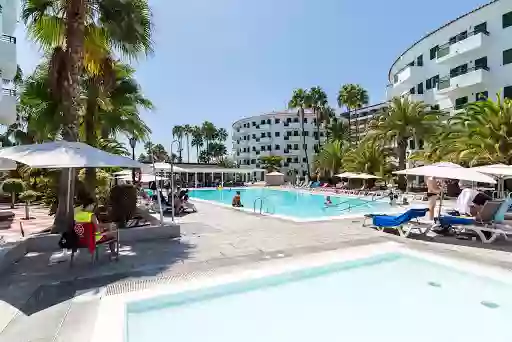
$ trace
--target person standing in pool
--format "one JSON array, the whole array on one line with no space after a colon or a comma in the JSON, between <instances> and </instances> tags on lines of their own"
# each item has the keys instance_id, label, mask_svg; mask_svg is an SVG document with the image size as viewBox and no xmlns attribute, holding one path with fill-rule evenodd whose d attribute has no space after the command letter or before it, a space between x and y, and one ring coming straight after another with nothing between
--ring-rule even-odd
<instances>
[{"instance_id":1,"label":"person standing in pool","mask_svg":"<svg viewBox=\"0 0 512 342\"><path fill-rule=\"evenodd\" d=\"M241 196L240 191L236 191L236 193L232 200L232 206L235 207L243 207L243 204L241 202Z\"/></svg>"}]
</instances>

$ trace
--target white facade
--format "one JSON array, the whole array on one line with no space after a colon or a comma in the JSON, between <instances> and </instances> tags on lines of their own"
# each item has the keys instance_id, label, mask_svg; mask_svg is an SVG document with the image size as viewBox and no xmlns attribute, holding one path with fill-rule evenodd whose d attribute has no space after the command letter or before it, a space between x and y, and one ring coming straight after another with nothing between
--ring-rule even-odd
<instances>
[{"instance_id":1,"label":"white facade","mask_svg":"<svg viewBox=\"0 0 512 342\"><path fill-rule=\"evenodd\" d=\"M0 64L1 82L2 88L0 94L0 124L8 125L16 122L16 107L17 97L14 88L13 80L16 74L17 69L16 48L16 39L13 35L16 27L17 19L17 5L18 1L10 0L0 0Z\"/></svg>"},{"instance_id":2,"label":"white facade","mask_svg":"<svg viewBox=\"0 0 512 342\"><path fill-rule=\"evenodd\" d=\"M378 117L380 113L388 107L388 103L386 102L377 104L371 105L354 110L350 114L350 119L351 135L352 141L358 142L364 138L367 132L370 123L374 118ZM348 120L349 116L348 112L341 113L341 117Z\"/></svg>"},{"instance_id":3,"label":"white facade","mask_svg":"<svg viewBox=\"0 0 512 342\"><path fill-rule=\"evenodd\" d=\"M512 0L495 0L463 15L429 34L417 42L402 54L391 67L389 72L388 99L397 96L408 96L415 100L438 106L443 110L456 110L483 97L495 98L496 93L512 98Z\"/></svg>"},{"instance_id":4,"label":"white facade","mask_svg":"<svg viewBox=\"0 0 512 342\"><path fill-rule=\"evenodd\" d=\"M283 159L281 172L285 173L289 170L293 170L304 176L307 172L306 156L303 147L302 126L297 111L284 111L282 112L274 112L246 118L236 121L233 125L233 158L241 168L257 168L261 166L260 158L264 156L281 156ZM317 138L317 132L315 115L311 112L306 111L304 119L304 135L309 165L312 167L317 146L320 140L324 144L326 139L324 127L320 126L320 136Z\"/></svg>"}]
</instances>

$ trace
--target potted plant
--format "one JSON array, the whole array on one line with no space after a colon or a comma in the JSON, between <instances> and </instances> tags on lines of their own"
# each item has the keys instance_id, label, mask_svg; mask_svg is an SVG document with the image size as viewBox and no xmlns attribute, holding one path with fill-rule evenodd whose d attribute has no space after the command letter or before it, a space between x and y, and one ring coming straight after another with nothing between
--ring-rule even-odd
<instances>
[{"instance_id":1,"label":"potted plant","mask_svg":"<svg viewBox=\"0 0 512 342\"><path fill-rule=\"evenodd\" d=\"M25 188L25 184L24 183L21 179L15 178L11 178L6 180L2 183L2 190L7 193L11 193L11 209L14 209L16 200L16 194L18 194L22 192Z\"/></svg>"},{"instance_id":2,"label":"potted plant","mask_svg":"<svg viewBox=\"0 0 512 342\"><path fill-rule=\"evenodd\" d=\"M19 199L25 202L25 219L28 220L30 219L30 203L36 200L36 199L39 195L39 193L35 191L31 190L26 190L20 194Z\"/></svg>"}]
</instances>

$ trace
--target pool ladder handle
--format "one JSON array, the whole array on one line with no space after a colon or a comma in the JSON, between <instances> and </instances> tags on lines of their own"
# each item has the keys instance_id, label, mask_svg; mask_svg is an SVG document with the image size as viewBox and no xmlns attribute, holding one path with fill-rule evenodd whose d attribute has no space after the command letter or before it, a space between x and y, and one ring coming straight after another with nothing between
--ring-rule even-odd
<instances>
[{"instance_id":1,"label":"pool ladder handle","mask_svg":"<svg viewBox=\"0 0 512 342\"><path fill-rule=\"evenodd\" d=\"M259 199L260 202L260 207L259 212L261 215L262 209L264 198L260 197L258 197L254 200L253 207L253 212L256 212L256 204Z\"/></svg>"}]
</instances>

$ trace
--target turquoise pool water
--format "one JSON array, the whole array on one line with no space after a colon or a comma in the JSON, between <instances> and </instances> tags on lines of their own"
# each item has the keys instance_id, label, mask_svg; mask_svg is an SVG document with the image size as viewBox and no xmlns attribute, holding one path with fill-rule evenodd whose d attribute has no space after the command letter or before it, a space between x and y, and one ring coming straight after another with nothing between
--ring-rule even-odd
<instances>
[{"instance_id":1,"label":"turquoise pool water","mask_svg":"<svg viewBox=\"0 0 512 342\"><path fill-rule=\"evenodd\" d=\"M280 341L309 342L313 341L404 342L460 341L471 342L484 341L503 342L512 340L512 331L509 327L512 317L512 286L507 284L399 254L393 254L298 271L291 273L163 297L129 304L126 309L126 342L200 341L245 342Z\"/></svg>"},{"instance_id":2,"label":"turquoise pool water","mask_svg":"<svg viewBox=\"0 0 512 342\"><path fill-rule=\"evenodd\" d=\"M294 191L287 191L264 188L255 188L233 189L225 188L221 190L214 189L198 190L190 190L190 197L218 202L231 205L233 197L236 191L240 191L243 205L248 209L253 210L255 200L263 198L262 212L287 216L302 219L310 219L348 214L361 213L379 213L389 211L389 204L384 202L373 202L367 199L363 199L351 197L340 197L330 196L334 206L327 207L324 205L325 199L325 194L317 194ZM258 200L256 204L256 208L259 213L260 201ZM347 210L350 204L351 210Z\"/></svg>"}]
</instances>

